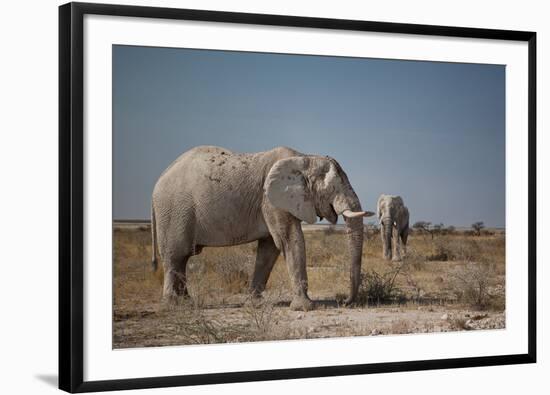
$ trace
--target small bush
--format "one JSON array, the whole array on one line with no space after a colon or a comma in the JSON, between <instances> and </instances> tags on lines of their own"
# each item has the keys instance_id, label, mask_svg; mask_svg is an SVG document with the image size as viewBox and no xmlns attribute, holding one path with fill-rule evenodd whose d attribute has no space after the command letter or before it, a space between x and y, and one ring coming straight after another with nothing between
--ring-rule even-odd
<instances>
[{"instance_id":1,"label":"small bush","mask_svg":"<svg viewBox=\"0 0 550 395\"><path fill-rule=\"evenodd\" d=\"M452 254L451 249L448 242L444 241L445 240L436 239L433 244L433 248L432 254L426 257L426 260L431 261L446 261L451 260Z\"/></svg>"},{"instance_id":2,"label":"small bush","mask_svg":"<svg viewBox=\"0 0 550 395\"><path fill-rule=\"evenodd\" d=\"M228 320L223 317L227 314L218 314L214 315L201 305L193 301L188 303L169 307L176 318L176 327L175 334L183 339L183 344L206 344L235 342L258 341L270 339L284 339L288 337L288 327L278 325L281 319L281 314L276 303L276 296L270 295L264 298L258 298L250 295L244 306L242 320Z\"/></svg>"},{"instance_id":3,"label":"small bush","mask_svg":"<svg viewBox=\"0 0 550 395\"><path fill-rule=\"evenodd\" d=\"M254 340L259 340L268 339L271 334L274 327L280 318L280 311L276 309L278 298L271 294L267 294L263 298L258 298L252 295L251 294L245 306L244 314L249 328L253 333L253 336L249 336Z\"/></svg>"},{"instance_id":4,"label":"small bush","mask_svg":"<svg viewBox=\"0 0 550 395\"><path fill-rule=\"evenodd\" d=\"M177 315L176 322L176 335L183 338L184 344L204 344L221 343L234 341L242 334L244 327L235 325L228 325L223 321L207 316L203 310L195 305L189 305L181 307L174 313Z\"/></svg>"},{"instance_id":5,"label":"small bush","mask_svg":"<svg viewBox=\"0 0 550 395\"><path fill-rule=\"evenodd\" d=\"M470 262L465 266L457 268L451 275L451 281L457 297L462 301L470 305L475 308L482 309L486 308L490 306L492 297L489 292L489 286L492 275L492 265L488 264L481 264Z\"/></svg>"},{"instance_id":6,"label":"small bush","mask_svg":"<svg viewBox=\"0 0 550 395\"><path fill-rule=\"evenodd\" d=\"M385 303L391 303L400 300L402 297L402 292L396 285L395 281L403 266L401 265L394 269L381 274L374 270L371 270L361 275L361 280L358 298L358 303L364 305L370 303L382 304Z\"/></svg>"}]
</instances>

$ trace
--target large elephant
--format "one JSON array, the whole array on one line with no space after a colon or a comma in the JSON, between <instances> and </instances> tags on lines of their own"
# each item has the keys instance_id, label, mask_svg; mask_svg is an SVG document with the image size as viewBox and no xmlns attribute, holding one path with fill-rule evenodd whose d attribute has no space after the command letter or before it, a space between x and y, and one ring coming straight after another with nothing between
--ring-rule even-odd
<instances>
[{"instance_id":1,"label":"large elephant","mask_svg":"<svg viewBox=\"0 0 550 395\"><path fill-rule=\"evenodd\" d=\"M157 254L162 259L164 266L164 279L163 298L171 300L187 295L186 268L189 257L200 253L203 246L229 246L258 241L257 253L250 291L259 296L265 287L277 257L282 252L287 265L293 288L292 309L308 311L314 307L308 296L305 242L300 222L315 223L317 216L336 224L338 215L343 215L346 223L351 257L351 288L347 303L353 302L357 295L360 279L363 238L363 217L375 214L362 211L360 203L345 173L336 161L329 157L302 154L290 148L282 147L259 153L234 153L227 149L213 146L200 146L187 151L167 168L156 183L152 198L153 268L157 267Z\"/></svg>"},{"instance_id":2,"label":"large elephant","mask_svg":"<svg viewBox=\"0 0 550 395\"><path fill-rule=\"evenodd\" d=\"M403 199L399 196L387 195L383 194L378 198L377 209L377 215L380 222L380 230L383 247L383 255L385 259L392 260L392 250L395 249L393 256L394 261L401 261L401 246L403 249L403 253L405 253L409 229L409 213L408 209L404 204ZM392 247L392 238L395 244Z\"/></svg>"}]
</instances>

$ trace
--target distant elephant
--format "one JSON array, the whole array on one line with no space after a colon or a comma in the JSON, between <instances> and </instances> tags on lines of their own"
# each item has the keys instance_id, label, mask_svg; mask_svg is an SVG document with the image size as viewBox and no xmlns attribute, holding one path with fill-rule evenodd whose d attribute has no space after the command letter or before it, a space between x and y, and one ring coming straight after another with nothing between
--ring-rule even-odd
<instances>
[{"instance_id":1,"label":"distant elephant","mask_svg":"<svg viewBox=\"0 0 550 395\"><path fill-rule=\"evenodd\" d=\"M360 279L363 238L363 217L375 214L362 211L360 203L345 173L336 161L329 157L302 154L290 148L282 147L259 153L234 153L227 149L213 146L200 146L185 152L165 170L155 185L152 197L153 268L157 268L157 253L163 261L164 267L163 299L172 300L187 295L186 268L189 257L200 253L204 246L229 246L258 241L257 253L250 291L257 297L263 292L275 262L282 250L292 283L294 295L290 307L294 310L310 310L314 306L307 293L308 287L305 244L300 222L315 223L317 216L335 224L340 213L345 218L351 258L351 288L347 303L353 302L357 295Z\"/></svg>"},{"instance_id":2,"label":"distant elephant","mask_svg":"<svg viewBox=\"0 0 550 395\"><path fill-rule=\"evenodd\" d=\"M399 196L395 196L382 194L378 199L377 208L377 215L380 222L380 230L383 246L383 255L385 259L392 260L392 248L395 247L395 254L393 254L393 261L401 261L401 241L403 245L403 253L406 253L406 247L409 229L409 213L408 209L404 204L403 199ZM392 239L395 241L392 247Z\"/></svg>"}]
</instances>

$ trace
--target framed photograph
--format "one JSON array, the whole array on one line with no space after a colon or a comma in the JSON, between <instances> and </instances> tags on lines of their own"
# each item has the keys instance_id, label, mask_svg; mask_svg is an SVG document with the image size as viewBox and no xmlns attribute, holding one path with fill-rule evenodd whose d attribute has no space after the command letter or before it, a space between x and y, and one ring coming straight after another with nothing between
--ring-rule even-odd
<instances>
[{"instance_id":1,"label":"framed photograph","mask_svg":"<svg viewBox=\"0 0 550 395\"><path fill-rule=\"evenodd\" d=\"M536 34L531 32L117 5L70 3L59 8L59 229L59 388L71 392L83 392L528 363L536 362Z\"/></svg>"}]
</instances>

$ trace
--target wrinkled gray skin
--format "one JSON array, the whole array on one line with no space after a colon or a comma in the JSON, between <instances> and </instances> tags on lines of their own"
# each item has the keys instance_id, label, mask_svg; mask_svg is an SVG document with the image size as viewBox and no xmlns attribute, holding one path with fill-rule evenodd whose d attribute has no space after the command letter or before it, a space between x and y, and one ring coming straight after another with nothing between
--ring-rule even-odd
<instances>
[{"instance_id":1,"label":"wrinkled gray skin","mask_svg":"<svg viewBox=\"0 0 550 395\"><path fill-rule=\"evenodd\" d=\"M380 231L383 247L383 257L388 260L400 261L402 258L402 253L406 254L406 246L409 229L409 212L400 196L384 195L384 194L379 197L377 205L377 215L380 222ZM394 242L392 247L392 239Z\"/></svg>"},{"instance_id":2,"label":"wrinkled gray skin","mask_svg":"<svg viewBox=\"0 0 550 395\"><path fill-rule=\"evenodd\" d=\"M153 267L157 267L157 250L164 265L164 281L163 298L171 302L187 295L186 268L189 257L200 253L204 246L229 246L258 241L257 255L251 285L251 292L258 296L263 292L277 257L282 252L287 265L294 292L291 309L309 311L313 305L307 294L308 286L304 237L300 221L314 223L317 216L336 224L337 216L345 212L351 260L351 290L347 303L353 302L357 295L360 277L363 236L363 216L375 214L361 211L361 205L345 173L333 158L302 154L289 148L281 147L264 152L249 154L234 153L226 149L212 146L200 146L187 151L167 168L156 183L152 198Z\"/></svg>"}]
</instances>

